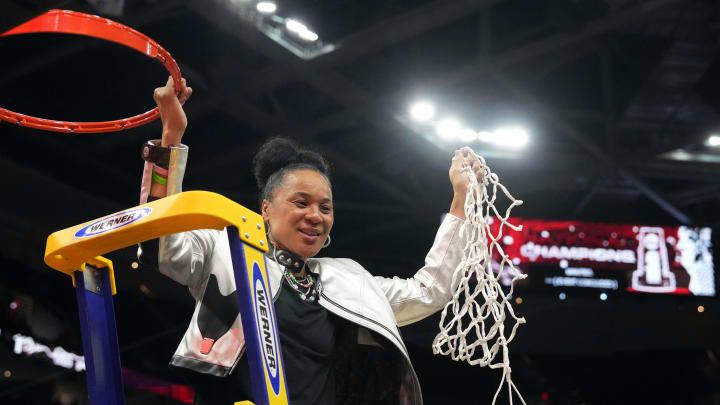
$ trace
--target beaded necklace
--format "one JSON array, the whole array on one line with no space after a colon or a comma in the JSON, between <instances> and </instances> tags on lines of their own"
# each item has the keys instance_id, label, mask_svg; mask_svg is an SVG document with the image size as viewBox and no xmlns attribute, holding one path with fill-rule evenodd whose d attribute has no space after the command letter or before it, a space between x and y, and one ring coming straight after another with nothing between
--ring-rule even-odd
<instances>
[{"instance_id":1,"label":"beaded necklace","mask_svg":"<svg viewBox=\"0 0 720 405\"><path fill-rule=\"evenodd\" d=\"M285 278L288 283L299 295L301 299L305 302L313 303L317 298L318 292L316 287L315 289L315 281L311 273L308 272L303 278L299 279L293 274L289 270L285 269L283 273Z\"/></svg>"},{"instance_id":2,"label":"beaded necklace","mask_svg":"<svg viewBox=\"0 0 720 405\"><path fill-rule=\"evenodd\" d=\"M270 257L274 259L283 269L283 274L285 279L293 290L295 290L303 301L311 303L316 301L318 296L318 290L316 286L316 281L313 274L308 271L303 278L296 278L294 271L301 271L305 264L297 255L287 251L275 249L274 245L271 245L270 252Z\"/></svg>"}]
</instances>

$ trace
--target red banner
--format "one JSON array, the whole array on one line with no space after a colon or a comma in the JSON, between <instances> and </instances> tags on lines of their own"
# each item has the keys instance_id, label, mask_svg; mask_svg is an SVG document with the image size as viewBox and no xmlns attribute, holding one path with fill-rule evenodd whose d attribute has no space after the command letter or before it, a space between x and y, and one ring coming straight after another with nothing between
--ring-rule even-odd
<instances>
[{"instance_id":1,"label":"red banner","mask_svg":"<svg viewBox=\"0 0 720 405\"><path fill-rule=\"evenodd\" d=\"M518 268L527 274L531 285L542 285L556 287L576 287L637 292L715 296L715 282L710 228L667 227L621 224L589 223L574 221L549 221L512 218L508 222L523 227L522 231L515 231L503 226L503 236L500 241L504 251ZM491 225L492 234L497 235L499 222L495 220Z\"/></svg>"}]
</instances>

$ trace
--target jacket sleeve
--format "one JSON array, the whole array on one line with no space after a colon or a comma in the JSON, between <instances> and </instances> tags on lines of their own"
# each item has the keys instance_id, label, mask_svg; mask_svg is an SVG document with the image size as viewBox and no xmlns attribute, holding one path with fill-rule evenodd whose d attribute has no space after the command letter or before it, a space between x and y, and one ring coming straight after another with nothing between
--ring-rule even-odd
<instances>
[{"instance_id":1,"label":"jacket sleeve","mask_svg":"<svg viewBox=\"0 0 720 405\"><path fill-rule=\"evenodd\" d=\"M389 278L376 276L376 280L384 292L394 312L398 325L403 326L420 320L440 310L450 301L457 286L451 285L454 272L462 260L463 252L463 245L459 233L463 220L447 213L437 233L433 244L425 259L425 264L412 278L402 279L397 277Z\"/></svg>"},{"instance_id":2,"label":"jacket sleeve","mask_svg":"<svg viewBox=\"0 0 720 405\"><path fill-rule=\"evenodd\" d=\"M221 231L210 229L202 229L169 235L159 238L158 261L158 270L178 283L188 286L193 296L198 299L200 295L200 289L206 277L210 259Z\"/></svg>"},{"instance_id":3,"label":"jacket sleeve","mask_svg":"<svg viewBox=\"0 0 720 405\"><path fill-rule=\"evenodd\" d=\"M205 276L205 269L213 250L220 231L208 229L201 229L165 236L141 243L138 250L138 257L142 263L156 267L159 271L181 284L188 286L193 296L197 298L199 289ZM178 147L171 147L168 171L167 195L171 195L181 192L189 148L185 144ZM143 169L143 175L141 184L140 203L142 204L148 201L151 183L152 169L152 164L145 162Z\"/></svg>"}]
</instances>

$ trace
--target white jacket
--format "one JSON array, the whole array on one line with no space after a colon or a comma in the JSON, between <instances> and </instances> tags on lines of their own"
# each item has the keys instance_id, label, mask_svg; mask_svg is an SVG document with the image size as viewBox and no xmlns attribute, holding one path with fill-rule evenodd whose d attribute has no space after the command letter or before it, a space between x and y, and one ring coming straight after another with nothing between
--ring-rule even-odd
<instances>
[{"instance_id":1,"label":"white jacket","mask_svg":"<svg viewBox=\"0 0 720 405\"><path fill-rule=\"evenodd\" d=\"M404 361L401 383L404 387L399 403L422 404L420 385L397 327L418 321L440 310L451 300L454 289L451 285L452 275L462 258L462 245L458 234L462 220L448 214L441 224L431 248L426 257L424 266L409 279L374 277L358 263L350 259L312 258L306 261L310 271L318 275L320 292L318 303L332 313L359 326L358 344L377 344L365 328L384 338L400 352ZM202 321L203 303L216 306L216 312L222 313L222 307L237 309L234 278L227 231L203 229L161 237L158 248L158 263L159 271L187 287L196 301L196 306L189 326L172 359L170 364L218 376L228 376L246 349L239 313L231 315L225 332L214 340L210 352L201 353L204 336L200 329L209 323ZM281 287L282 269L274 261L267 259L267 266L273 298L277 299ZM186 150L175 157L182 160L180 167L184 168ZM173 176L177 182L174 192L179 190L182 174ZM143 185L149 185L149 171L146 167ZM141 201L147 200L147 189L143 186ZM224 299L227 304L217 304ZM171 171L174 166L171 157Z\"/></svg>"}]
</instances>

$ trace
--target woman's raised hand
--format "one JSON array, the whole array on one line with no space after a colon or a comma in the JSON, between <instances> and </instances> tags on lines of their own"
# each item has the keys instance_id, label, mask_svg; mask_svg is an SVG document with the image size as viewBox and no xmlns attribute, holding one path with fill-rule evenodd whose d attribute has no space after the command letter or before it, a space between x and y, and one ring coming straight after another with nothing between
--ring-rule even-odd
<instances>
[{"instance_id":1,"label":"woman's raised hand","mask_svg":"<svg viewBox=\"0 0 720 405\"><path fill-rule=\"evenodd\" d=\"M479 160L468 146L463 148L456 150L451 162L451 166L449 170L449 176L455 196L462 197L463 201L467 191L470 180L464 169L469 166L478 180L481 181L484 173Z\"/></svg>"},{"instance_id":2,"label":"woman's raised hand","mask_svg":"<svg viewBox=\"0 0 720 405\"><path fill-rule=\"evenodd\" d=\"M192 88L188 87L184 78L180 84L179 93L176 97L175 85L172 77L169 77L165 86L156 88L153 94L153 97L158 107L163 125L162 140L162 146L167 147L173 145L179 145L187 125L187 119L182 106L192 94Z\"/></svg>"},{"instance_id":3,"label":"woman's raised hand","mask_svg":"<svg viewBox=\"0 0 720 405\"><path fill-rule=\"evenodd\" d=\"M451 162L449 172L449 176L453 191L453 198L449 213L461 219L465 219L464 206L470 179L465 169L469 167L480 182L485 174L478 159L469 147L465 147L456 150Z\"/></svg>"}]
</instances>

